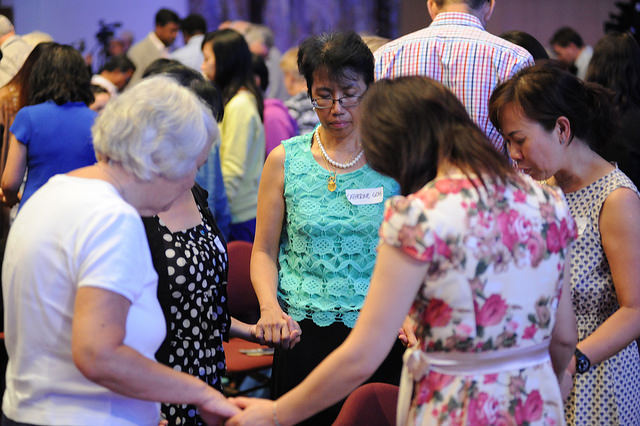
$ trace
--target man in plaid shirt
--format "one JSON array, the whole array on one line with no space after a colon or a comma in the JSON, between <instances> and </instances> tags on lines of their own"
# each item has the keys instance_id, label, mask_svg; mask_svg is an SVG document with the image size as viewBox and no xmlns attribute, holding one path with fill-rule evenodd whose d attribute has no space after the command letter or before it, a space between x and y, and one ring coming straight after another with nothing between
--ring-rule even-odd
<instances>
[{"instance_id":1,"label":"man in plaid shirt","mask_svg":"<svg viewBox=\"0 0 640 426\"><path fill-rule=\"evenodd\" d=\"M380 79L416 75L424 75L440 82L457 95L475 122L485 133L499 151L506 153L503 138L489 121L488 102L493 89L521 69L533 65L533 58L525 49L491 34L485 30L485 26L493 11L495 0L427 0L427 6L433 22L427 27L393 41L378 49L375 54L375 79Z\"/></svg>"}]
</instances>

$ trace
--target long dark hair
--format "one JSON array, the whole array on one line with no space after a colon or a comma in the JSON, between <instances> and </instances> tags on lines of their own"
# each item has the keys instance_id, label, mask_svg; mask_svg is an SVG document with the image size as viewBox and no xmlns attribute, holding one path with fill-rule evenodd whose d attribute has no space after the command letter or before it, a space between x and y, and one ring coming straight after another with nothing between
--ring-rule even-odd
<instances>
[{"instance_id":1,"label":"long dark hair","mask_svg":"<svg viewBox=\"0 0 640 426\"><path fill-rule=\"evenodd\" d=\"M207 33L203 40L202 45L203 49L207 43L212 43L212 47L215 58L215 71L214 82L222 93L223 101L225 105L233 98L241 88L245 88L254 95L261 120L263 117L263 96L261 92L257 87L253 76L251 52L246 41L242 35L236 31L231 29L224 29Z\"/></svg>"},{"instance_id":2,"label":"long dark hair","mask_svg":"<svg viewBox=\"0 0 640 426\"><path fill-rule=\"evenodd\" d=\"M437 176L438 165L445 161L465 171L470 169L484 183L484 176L503 182L517 175L504 156L493 147L484 134L474 123L457 97L441 84L427 77L403 77L392 80L380 80L371 86L363 101L360 127L362 143L368 163L373 169L396 180L400 185L402 194L406 195L415 192Z\"/></svg>"},{"instance_id":3,"label":"long dark hair","mask_svg":"<svg viewBox=\"0 0 640 426\"><path fill-rule=\"evenodd\" d=\"M52 42L42 53L34 65L29 78L30 93L28 99L28 104L33 105L52 100L59 105L69 102L82 102L88 105L92 103L94 98L90 88L90 75L82 55L73 47Z\"/></svg>"},{"instance_id":4,"label":"long dark hair","mask_svg":"<svg viewBox=\"0 0 640 426\"><path fill-rule=\"evenodd\" d=\"M555 127L558 117L565 116L570 123L571 139L577 137L586 142L596 152L606 142L617 127L617 119L614 108L611 102L612 92L595 83L585 83L570 73L550 63L545 63L521 70L509 80L497 86L491 96L489 104L490 120L496 128L500 129L500 114L507 104L514 103L524 114L529 119L539 123L545 130L550 131Z\"/></svg>"},{"instance_id":5,"label":"long dark hair","mask_svg":"<svg viewBox=\"0 0 640 426\"><path fill-rule=\"evenodd\" d=\"M594 48L593 54L587 70L586 80L597 83L614 91L614 101L623 112L632 107L640 107L640 48L635 38L630 33L610 33L601 38Z\"/></svg>"},{"instance_id":6,"label":"long dark hair","mask_svg":"<svg viewBox=\"0 0 640 426\"><path fill-rule=\"evenodd\" d=\"M7 84L15 87L18 91L18 102L17 109L21 108L27 104L30 91L29 82L29 78L35 64L45 50L53 46L54 42L42 42L37 44L28 56L20 69L14 77Z\"/></svg>"}]
</instances>

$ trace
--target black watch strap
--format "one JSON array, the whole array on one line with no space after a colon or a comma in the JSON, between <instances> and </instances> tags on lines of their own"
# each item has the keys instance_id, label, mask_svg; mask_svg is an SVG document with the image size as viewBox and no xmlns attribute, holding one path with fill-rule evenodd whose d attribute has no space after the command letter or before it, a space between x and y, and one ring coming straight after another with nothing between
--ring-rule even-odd
<instances>
[{"instance_id":1,"label":"black watch strap","mask_svg":"<svg viewBox=\"0 0 640 426\"><path fill-rule=\"evenodd\" d=\"M576 347L574 354L575 354L576 364L576 372L582 374L586 372L590 369L591 365L591 362L588 357L577 348Z\"/></svg>"}]
</instances>

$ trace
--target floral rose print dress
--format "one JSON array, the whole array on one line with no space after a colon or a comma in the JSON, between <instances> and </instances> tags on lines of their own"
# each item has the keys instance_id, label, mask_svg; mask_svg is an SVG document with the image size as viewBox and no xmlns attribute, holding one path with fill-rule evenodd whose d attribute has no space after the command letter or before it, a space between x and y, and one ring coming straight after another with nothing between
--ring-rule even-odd
<instances>
[{"instance_id":1,"label":"floral rose print dress","mask_svg":"<svg viewBox=\"0 0 640 426\"><path fill-rule=\"evenodd\" d=\"M484 187L477 178L472 181L461 175L434 180L417 192L407 197L398 196L389 200L380 232L381 241L400 248L413 258L429 263L428 272L409 313L418 325L417 334L421 351L434 354L461 353L483 355L543 346L550 338L555 319L568 247L576 236L576 228L560 190L541 186L528 177L501 184L486 179ZM414 384L407 423L423 425L560 425L564 423L563 405L555 374L543 348L546 361L522 368L503 369L496 373L468 375L442 374L429 369Z\"/></svg>"}]
</instances>

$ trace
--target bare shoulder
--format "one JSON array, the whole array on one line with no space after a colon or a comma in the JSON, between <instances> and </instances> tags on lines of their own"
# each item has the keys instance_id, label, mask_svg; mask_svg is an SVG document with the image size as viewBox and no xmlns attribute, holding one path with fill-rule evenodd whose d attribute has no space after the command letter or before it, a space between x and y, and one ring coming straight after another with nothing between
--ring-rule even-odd
<instances>
[{"instance_id":1,"label":"bare shoulder","mask_svg":"<svg viewBox=\"0 0 640 426\"><path fill-rule=\"evenodd\" d=\"M636 192L630 188L622 187L613 191L606 199L602 207L600 218L600 225L601 231L620 229L640 229L640 223L637 219L640 214L640 198Z\"/></svg>"}]
</instances>

